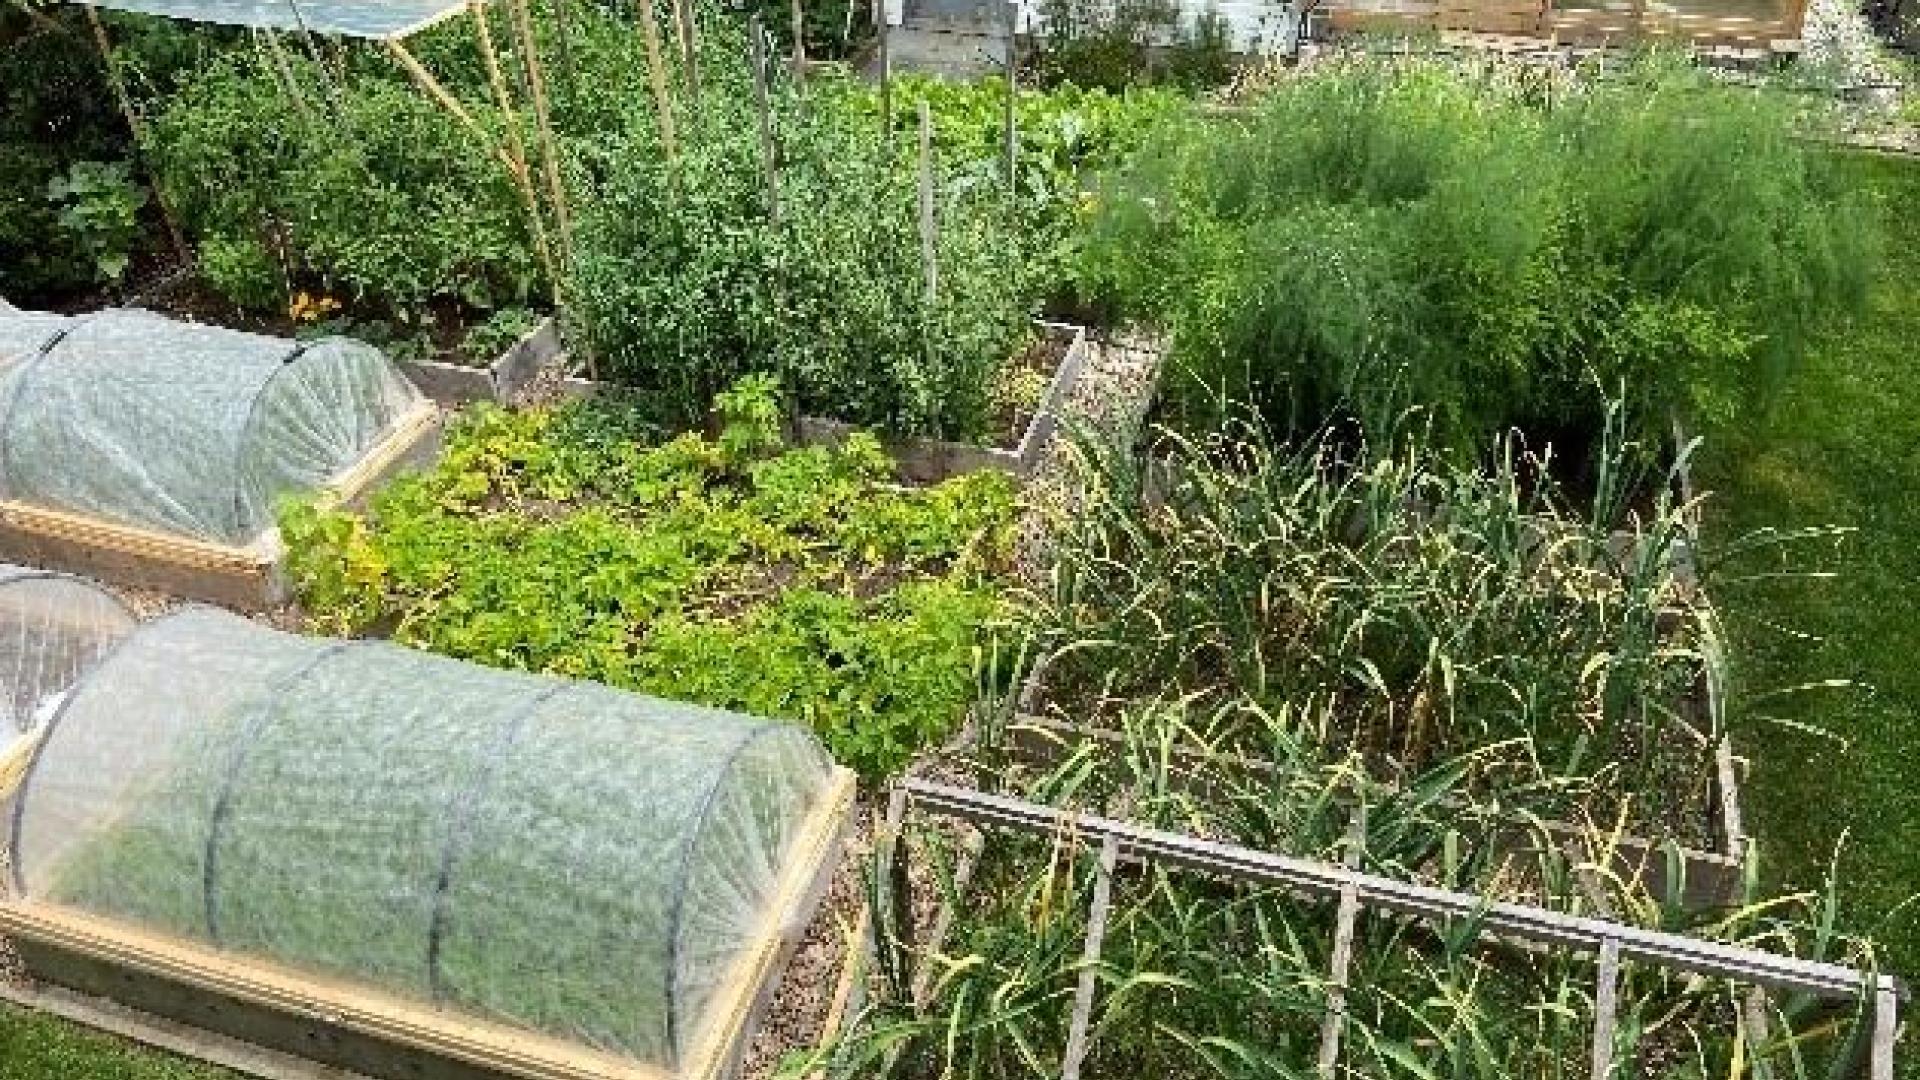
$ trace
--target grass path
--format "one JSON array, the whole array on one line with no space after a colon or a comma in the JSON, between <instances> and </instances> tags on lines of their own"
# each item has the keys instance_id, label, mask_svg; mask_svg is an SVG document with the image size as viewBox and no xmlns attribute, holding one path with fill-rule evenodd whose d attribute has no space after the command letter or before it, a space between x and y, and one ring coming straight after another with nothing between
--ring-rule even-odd
<instances>
[{"instance_id":1,"label":"grass path","mask_svg":"<svg viewBox=\"0 0 1920 1080\"><path fill-rule=\"evenodd\" d=\"M237 1074L157 1051L46 1016L0 1003L0 1080L238 1080Z\"/></svg>"},{"instance_id":2,"label":"grass path","mask_svg":"<svg viewBox=\"0 0 1920 1080\"><path fill-rule=\"evenodd\" d=\"M1716 591L1736 649L1732 716L1740 751L1755 763L1743 797L1769 882L1819 887L1843 835L1839 880L1847 929L1873 932L1884 942L1891 970L1920 983L1920 902L1888 918L1899 904L1920 889L1920 162L1860 157L1847 166L1889 202L1888 264L1875 287L1871 313L1811 355L1763 423L1709 433L1701 474L1702 488L1713 492L1708 528L1721 539L1761 527L1840 525L1859 530L1832 548L1807 550L1812 562L1837 573L1833 580L1782 579L1721 584ZM1767 696L1765 691L1831 679L1852 679L1859 687ZM1801 641L1767 625L1769 621L1817 637ZM1782 721L1824 730L1827 737L1796 730ZM1911 1048L1905 1075L1920 1077Z\"/></svg>"}]
</instances>

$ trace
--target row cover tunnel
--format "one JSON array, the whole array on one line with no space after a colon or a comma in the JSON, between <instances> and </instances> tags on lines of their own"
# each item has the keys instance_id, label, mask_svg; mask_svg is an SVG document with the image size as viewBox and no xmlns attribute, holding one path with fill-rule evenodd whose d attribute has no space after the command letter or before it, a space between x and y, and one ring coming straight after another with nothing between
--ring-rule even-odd
<instances>
[{"instance_id":1,"label":"row cover tunnel","mask_svg":"<svg viewBox=\"0 0 1920 1080\"><path fill-rule=\"evenodd\" d=\"M802 826L827 796L835 770L805 729L558 679L487 669L378 642L299 638L211 608L188 607L144 624L69 617L66 631L17 636L13 670L37 670L45 729L12 805L13 888L23 897L314 976L341 979L474 1017L506 1022L657 1066L673 1069L696 1043L717 992L764 927ZM71 608L117 605L69 579ZM0 582L0 611L9 592L39 579L16 570Z\"/></svg>"},{"instance_id":2,"label":"row cover tunnel","mask_svg":"<svg viewBox=\"0 0 1920 1080\"><path fill-rule=\"evenodd\" d=\"M142 310L114 310L73 317L0 308L0 498L198 540L240 547L271 527L277 498L321 485L361 460L422 398L405 376L374 347L337 336L301 342L171 320Z\"/></svg>"}]
</instances>

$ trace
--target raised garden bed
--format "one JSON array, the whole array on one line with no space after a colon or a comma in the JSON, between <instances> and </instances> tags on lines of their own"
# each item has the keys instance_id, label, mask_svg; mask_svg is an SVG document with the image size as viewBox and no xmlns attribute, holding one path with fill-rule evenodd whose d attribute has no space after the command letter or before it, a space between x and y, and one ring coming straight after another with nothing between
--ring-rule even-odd
<instances>
[{"instance_id":1,"label":"raised garden bed","mask_svg":"<svg viewBox=\"0 0 1920 1080\"><path fill-rule=\"evenodd\" d=\"M399 366L422 392L435 401L449 407L478 401L490 401L508 404L519 401L527 389L549 368L559 363L564 354L557 323L552 317L546 317L492 362L483 366L474 366L437 360L401 360Z\"/></svg>"},{"instance_id":2,"label":"raised garden bed","mask_svg":"<svg viewBox=\"0 0 1920 1080\"><path fill-rule=\"evenodd\" d=\"M852 439L839 448L783 446L771 380L757 379L752 390L722 396L719 437L688 433L669 439L614 403L585 402L516 412L486 407L468 411L433 473L389 488L365 513L320 509L287 518L293 578L309 626L352 636L379 636L484 664L587 677L609 685L809 724L841 761L870 776L889 775L925 745L957 727L975 693L974 652L1001 603L998 577L1008 562L1015 519L1015 485L998 473L975 474L920 489L895 483L891 463L870 438Z\"/></svg>"},{"instance_id":3,"label":"raised garden bed","mask_svg":"<svg viewBox=\"0 0 1920 1080\"><path fill-rule=\"evenodd\" d=\"M92 517L15 502L0 502L0 559L215 603L246 612L277 607L290 597L283 563L285 552L278 529L269 529L249 544L237 546L196 540ZM342 506L362 505L376 489L398 474L421 467L438 455L442 416L436 407L425 403L395 425L385 440L361 461L326 485L319 497Z\"/></svg>"},{"instance_id":4,"label":"raised garden bed","mask_svg":"<svg viewBox=\"0 0 1920 1080\"><path fill-rule=\"evenodd\" d=\"M1022 479L1032 474L1059 426L1059 416L1085 370L1091 346L1085 328L1059 323L1039 322L1043 342L1054 346L1034 361L1049 368L1043 392L1033 407L1008 418L999 444L986 446L917 437L882 437L883 445L896 461L902 478L927 484L972 471L997 470ZM822 417L802 416L797 420L796 441L805 445L837 446L861 426Z\"/></svg>"}]
</instances>

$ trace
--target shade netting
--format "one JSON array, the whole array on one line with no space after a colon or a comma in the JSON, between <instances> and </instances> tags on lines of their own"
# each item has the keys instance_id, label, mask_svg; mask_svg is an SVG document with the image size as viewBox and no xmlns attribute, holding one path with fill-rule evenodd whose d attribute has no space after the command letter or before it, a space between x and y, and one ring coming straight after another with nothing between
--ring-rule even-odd
<instances>
[{"instance_id":1,"label":"shade netting","mask_svg":"<svg viewBox=\"0 0 1920 1080\"><path fill-rule=\"evenodd\" d=\"M20 795L14 818L16 883L25 895L308 973L346 979L484 1018L503 1020L671 1069L687 1051L734 962L763 929L794 838L831 783L831 764L811 734L800 728L574 682L488 669L384 644L297 638L212 609L190 608L142 627L93 670L55 718Z\"/></svg>"},{"instance_id":2,"label":"shade netting","mask_svg":"<svg viewBox=\"0 0 1920 1080\"><path fill-rule=\"evenodd\" d=\"M0 565L0 761L8 760L21 739L47 721L85 671L135 628L135 619L119 600L96 586L75 578L12 565Z\"/></svg>"},{"instance_id":3,"label":"shade netting","mask_svg":"<svg viewBox=\"0 0 1920 1080\"><path fill-rule=\"evenodd\" d=\"M340 337L298 342L177 321L137 310L111 310L78 317L0 311L0 497L219 544L246 545L272 525L276 500L287 494L321 486L366 456L422 398L402 373L374 347Z\"/></svg>"}]
</instances>

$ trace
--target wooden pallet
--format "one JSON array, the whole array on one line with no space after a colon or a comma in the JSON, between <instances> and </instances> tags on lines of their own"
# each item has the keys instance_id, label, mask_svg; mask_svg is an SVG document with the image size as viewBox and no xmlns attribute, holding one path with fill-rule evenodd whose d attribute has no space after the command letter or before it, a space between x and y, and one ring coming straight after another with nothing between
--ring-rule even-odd
<instances>
[{"instance_id":1,"label":"wooden pallet","mask_svg":"<svg viewBox=\"0 0 1920 1080\"><path fill-rule=\"evenodd\" d=\"M286 601L287 589L281 570L283 550L277 529L269 529L247 546L233 546L192 539L85 515L10 501L0 503L0 560L78 574L94 579L150 589L248 611L264 610ZM378 446L325 487L338 504L359 506L389 477L430 459L438 453L442 415L431 403L424 402L401 418Z\"/></svg>"},{"instance_id":2,"label":"wooden pallet","mask_svg":"<svg viewBox=\"0 0 1920 1080\"><path fill-rule=\"evenodd\" d=\"M10 935L30 976L65 991L8 995L29 1004L65 1005L74 1018L116 1028L120 1033L256 1075L276 1078L290 1075L286 1055L315 1067L401 1080L720 1080L732 1076L835 869L853 801L856 778L846 769L836 769L826 790L804 823L763 921L724 980L681 1068L672 1071L505 1024L465 1017L350 982L315 977L47 904L19 901L0 905L0 931ZM235 1046L268 1050L268 1054L235 1055Z\"/></svg>"}]
</instances>

